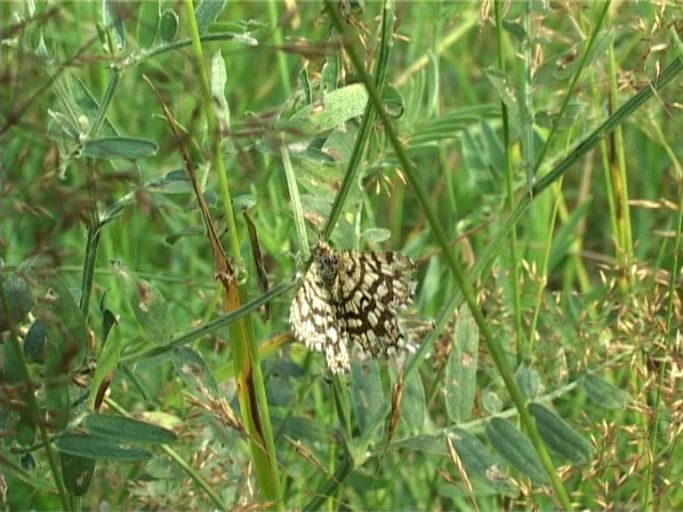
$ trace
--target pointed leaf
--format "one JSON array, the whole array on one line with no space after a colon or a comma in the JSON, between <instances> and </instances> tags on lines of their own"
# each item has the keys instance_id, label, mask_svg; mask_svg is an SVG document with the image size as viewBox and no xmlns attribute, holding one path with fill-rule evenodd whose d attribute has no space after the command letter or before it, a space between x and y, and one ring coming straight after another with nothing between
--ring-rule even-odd
<instances>
[{"instance_id":1,"label":"pointed leaf","mask_svg":"<svg viewBox=\"0 0 683 512\"><path fill-rule=\"evenodd\" d=\"M469 476L473 477L489 486L497 492L507 495L514 495L517 490L511 479L502 469L502 461L488 450L480 440L475 436L461 429L453 428L448 435Z\"/></svg>"},{"instance_id":2,"label":"pointed leaf","mask_svg":"<svg viewBox=\"0 0 683 512\"><path fill-rule=\"evenodd\" d=\"M540 383L540 375L536 370L523 363L518 368L515 374L517 384L525 398L531 400L535 399L538 394Z\"/></svg>"},{"instance_id":3,"label":"pointed leaf","mask_svg":"<svg viewBox=\"0 0 683 512\"><path fill-rule=\"evenodd\" d=\"M160 4L159 0L146 0L141 3L138 14L137 35L137 43L142 48L149 48L153 43L159 28L160 18Z\"/></svg>"},{"instance_id":4,"label":"pointed leaf","mask_svg":"<svg viewBox=\"0 0 683 512\"><path fill-rule=\"evenodd\" d=\"M200 353L188 347L179 347L173 351L173 364L176 371L190 391L198 397L205 397L208 395L219 396L218 384L209 367Z\"/></svg>"},{"instance_id":5,"label":"pointed leaf","mask_svg":"<svg viewBox=\"0 0 683 512\"><path fill-rule=\"evenodd\" d=\"M445 385L446 407L449 418L456 423L464 422L470 418L474 402L476 389L476 381L479 335L479 329L472 316L467 305L463 304L460 309L453 336L453 346L447 364L445 372L446 381Z\"/></svg>"},{"instance_id":6,"label":"pointed leaf","mask_svg":"<svg viewBox=\"0 0 683 512\"><path fill-rule=\"evenodd\" d=\"M322 100L306 106L294 114L290 120L298 130L308 133L318 133L332 129L355 117L361 116L364 112L368 95L363 84L354 84L333 91L325 95Z\"/></svg>"},{"instance_id":7,"label":"pointed leaf","mask_svg":"<svg viewBox=\"0 0 683 512\"><path fill-rule=\"evenodd\" d=\"M123 462L133 462L151 459L151 453L145 449L130 446L112 439L88 434L68 432L61 435L56 441L55 445L60 452L86 458L100 460L107 460Z\"/></svg>"},{"instance_id":8,"label":"pointed leaf","mask_svg":"<svg viewBox=\"0 0 683 512\"><path fill-rule=\"evenodd\" d=\"M43 321L37 319L31 326L24 340L24 355L28 361L38 362L39 361L44 361L46 356L46 347L48 332L47 328Z\"/></svg>"},{"instance_id":9,"label":"pointed leaf","mask_svg":"<svg viewBox=\"0 0 683 512\"><path fill-rule=\"evenodd\" d=\"M60 457L63 481L66 488L69 493L75 496L82 496L87 492L93 477L96 461L91 458L84 458L66 453L62 453Z\"/></svg>"},{"instance_id":10,"label":"pointed leaf","mask_svg":"<svg viewBox=\"0 0 683 512\"><path fill-rule=\"evenodd\" d=\"M111 380L120 360L122 343L120 334L117 332L103 347L97 359L97 365L92 379L90 383L89 401L91 410L97 409L98 402L102 397L100 391L103 382L107 381L107 386Z\"/></svg>"},{"instance_id":11,"label":"pointed leaf","mask_svg":"<svg viewBox=\"0 0 683 512\"><path fill-rule=\"evenodd\" d=\"M159 28L160 37L165 43L169 43L175 40L178 31L179 23L179 19L177 14L171 9L169 8L164 10L161 16Z\"/></svg>"},{"instance_id":12,"label":"pointed leaf","mask_svg":"<svg viewBox=\"0 0 683 512\"><path fill-rule=\"evenodd\" d=\"M550 482L538 455L535 450L529 439L524 435L508 421L498 418L494 418L487 424L486 432L489 439L494 448L502 455L504 459L514 467L521 473L530 477L535 484L546 484Z\"/></svg>"},{"instance_id":13,"label":"pointed leaf","mask_svg":"<svg viewBox=\"0 0 683 512\"><path fill-rule=\"evenodd\" d=\"M0 331L9 330L11 326L16 326L23 321L30 311L33 305L33 298L31 288L24 278L17 274L12 274L4 281L0 278L0 284L1 288L0 293Z\"/></svg>"},{"instance_id":14,"label":"pointed leaf","mask_svg":"<svg viewBox=\"0 0 683 512\"><path fill-rule=\"evenodd\" d=\"M392 236L390 230L383 228L369 228L362 231L361 237L370 242L377 242L375 243L383 242L387 240Z\"/></svg>"},{"instance_id":15,"label":"pointed leaf","mask_svg":"<svg viewBox=\"0 0 683 512\"><path fill-rule=\"evenodd\" d=\"M83 156L95 158L108 159L138 159L155 155L159 147L153 142L148 140L125 137L108 137L88 141L84 144L82 152Z\"/></svg>"},{"instance_id":16,"label":"pointed leaf","mask_svg":"<svg viewBox=\"0 0 683 512\"><path fill-rule=\"evenodd\" d=\"M104 26L112 33L116 48L110 48L110 53L117 53L126 47L126 33L123 21L128 15L127 4L113 0L104 0L102 4L103 8L102 19Z\"/></svg>"},{"instance_id":17,"label":"pointed leaf","mask_svg":"<svg viewBox=\"0 0 683 512\"><path fill-rule=\"evenodd\" d=\"M211 24L213 23L224 8L227 3L227 0L201 0L195 11L195 14L197 21L198 30L200 34L205 34L208 30Z\"/></svg>"},{"instance_id":18,"label":"pointed leaf","mask_svg":"<svg viewBox=\"0 0 683 512\"><path fill-rule=\"evenodd\" d=\"M227 72L225 62L220 51L213 55L211 62L211 75L210 84L212 99L212 106L215 112L221 134L225 135L221 139L222 147L224 153L234 152L233 140L226 135L230 132L230 111L228 102L225 93L227 81Z\"/></svg>"},{"instance_id":19,"label":"pointed leaf","mask_svg":"<svg viewBox=\"0 0 683 512\"><path fill-rule=\"evenodd\" d=\"M598 405L607 409L616 410L625 408L629 403L631 399L630 395L621 389L593 374L588 374L582 380L583 386L589 398Z\"/></svg>"},{"instance_id":20,"label":"pointed leaf","mask_svg":"<svg viewBox=\"0 0 683 512\"><path fill-rule=\"evenodd\" d=\"M555 452L565 458L575 463L584 463L590 460L594 451L593 446L580 434L561 418L551 411L539 404L535 403L530 403L528 409L535 418L539 433L550 448Z\"/></svg>"},{"instance_id":21,"label":"pointed leaf","mask_svg":"<svg viewBox=\"0 0 683 512\"><path fill-rule=\"evenodd\" d=\"M131 274L129 270L119 262L114 262L114 271L123 283L127 293L129 302L133 309L136 317L148 338L155 343L163 343L169 340L174 332L174 321L169 307L162 294L154 285Z\"/></svg>"},{"instance_id":22,"label":"pointed leaf","mask_svg":"<svg viewBox=\"0 0 683 512\"><path fill-rule=\"evenodd\" d=\"M426 407L425 394L423 382L419 372L413 372L405 379L404 386L402 404L402 417L405 422L407 427L412 431L417 432L422 430L424 424L426 413Z\"/></svg>"},{"instance_id":23,"label":"pointed leaf","mask_svg":"<svg viewBox=\"0 0 683 512\"><path fill-rule=\"evenodd\" d=\"M378 363L374 359L360 362L355 362L351 365L353 384L353 404L356 417L358 419L359 427L362 434L371 425L371 421L376 412L380 409L385 400L384 394L382 388Z\"/></svg>"},{"instance_id":24,"label":"pointed leaf","mask_svg":"<svg viewBox=\"0 0 683 512\"><path fill-rule=\"evenodd\" d=\"M177 441L177 437L174 432L164 428L128 417L106 414L91 413L84 418L83 423L83 427L92 434L120 441L129 441L143 443L165 444Z\"/></svg>"}]
</instances>

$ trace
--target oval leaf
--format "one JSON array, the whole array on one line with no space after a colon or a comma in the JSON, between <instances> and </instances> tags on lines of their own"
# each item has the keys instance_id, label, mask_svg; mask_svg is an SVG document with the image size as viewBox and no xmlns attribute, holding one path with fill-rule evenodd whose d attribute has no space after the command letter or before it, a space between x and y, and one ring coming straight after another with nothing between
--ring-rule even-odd
<instances>
[{"instance_id":1,"label":"oval leaf","mask_svg":"<svg viewBox=\"0 0 683 512\"><path fill-rule=\"evenodd\" d=\"M424 424L426 413L425 393L422 379L419 372L412 372L406 379L404 385L402 404L402 417L410 431L421 431Z\"/></svg>"},{"instance_id":2,"label":"oval leaf","mask_svg":"<svg viewBox=\"0 0 683 512\"><path fill-rule=\"evenodd\" d=\"M157 151L158 147L154 142L146 140L123 137L110 137L87 141L84 145L82 154L87 157L107 159L137 159L154 155Z\"/></svg>"},{"instance_id":3,"label":"oval leaf","mask_svg":"<svg viewBox=\"0 0 683 512\"><path fill-rule=\"evenodd\" d=\"M491 443L504 459L520 472L530 477L533 482L539 484L548 484L549 480L539 457L529 439L524 435L508 421L498 418L493 418L486 427L486 433Z\"/></svg>"},{"instance_id":4,"label":"oval leaf","mask_svg":"<svg viewBox=\"0 0 683 512\"><path fill-rule=\"evenodd\" d=\"M24 355L28 361L43 361L45 357L45 350L48 333L47 328L43 321L37 319L31 326L24 340Z\"/></svg>"},{"instance_id":5,"label":"oval leaf","mask_svg":"<svg viewBox=\"0 0 683 512\"><path fill-rule=\"evenodd\" d=\"M200 353L188 347L180 347L173 350L173 364L176 371L183 381L189 391L199 397L203 397L207 398L219 396L219 390L217 382L209 367Z\"/></svg>"},{"instance_id":6,"label":"oval leaf","mask_svg":"<svg viewBox=\"0 0 683 512\"><path fill-rule=\"evenodd\" d=\"M195 11L195 15L197 22L198 30L201 35L208 31L209 27L215 20L224 8L228 0L201 0Z\"/></svg>"},{"instance_id":7,"label":"oval leaf","mask_svg":"<svg viewBox=\"0 0 683 512\"><path fill-rule=\"evenodd\" d=\"M366 429L372 426L372 419L375 414L381 407L385 400L384 394L382 388L378 363L374 359L360 362L354 362L351 367L353 383L353 404L356 417L358 421L361 432L365 433Z\"/></svg>"},{"instance_id":8,"label":"oval leaf","mask_svg":"<svg viewBox=\"0 0 683 512\"><path fill-rule=\"evenodd\" d=\"M362 231L361 237L370 242L383 242L387 240L392 236L390 230L383 228L369 228Z\"/></svg>"},{"instance_id":9,"label":"oval leaf","mask_svg":"<svg viewBox=\"0 0 683 512\"><path fill-rule=\"evenodd\" d=\"M301 130L307 133L319 133L336 127L353 118L363 114L367 101L368 96L363 84L354 84L333 91L325 95L323 99L305 107L295 113L290 120L295 122L297 130Z\"/></svg>"},{"instance_id":10,"label":"oval leaf","mask_svg":"<svg viewBox=\"0 0 683 512\"><path fill-rule=\"evenodd\" d=\"M26 316L30 311L33 305L33 298L31 290L27 282L19 275L13 273L4 283L0 277L0 283L3 300L0 300L0 331L7 330L23 321Z\"/></svg>"},{"instance_id":11,"label":"oval leaf","mask_svg":"<svg viewBox=\"0 0 683 512\"><path fill-rule=\"evenodd\" d=\"M174 41L178 32L179 20L178 15L173 10L169 8L162 13L160 21L159 32L162 40L167 43Z\"/></svg>"},{"instance_id":12,"label":"oval leaf","mask_svg":"<svg viewBox=\"0 0 683 512\"><path fill-rule=\"evenodd\" d=\"M48 289L36 312L36 316L46 325L48 332L48 354L46 362L46 375L62 377L65 371L82 364L87 354L88 347L87 332L83 315L66 283L57 276L53 276L48 283Z\"/></svg>"},{"instance_id":13,"label":"oval leaf","mask_svg":"<svg viewBox=\"0 0 683 512\"><path fill-rule=\"evenodd\" d=\"M151 443L160 444L178 441L175 433L167 429L148 423L129 418L123 416L100 414L93 413L88 415L84 419L83 424L84 428L92 434L122 441L133 441L143 443Z\"/></svg>"},{"instance_id":14,"label":"oval leaf","mask_svg":"<svg viewBox=\"0 0 683 512\"><path fill-rule=\"evenodd\" d=\"M160 291L153 284L141 279L137 279L122 263L114 262L114 271L124 285L131 305L138 321L149 339L156 343L162 343L169 340L174 332L174 321L169 307Z\"/></svg>"},{"instance_id":15,"label":"oval leaf","mask_svg":"<svg viewBox=\"0 0 683 512\"><path fill-rule=\"evenodd\" d=\"M475 398L477 362L479 338L479 330L466 304L464 304L460 309L453 336L453 346L446 367L446 382L445 386L446 400L446 409L450 419L458 423L466 421L470 418Z\"/></svg>"},{"instance_id":16,"label":"oval leaf","mask_svg":"<svg viewBox=\"0 0 683 512\"><path fill-rule=\"evenodd\" d=\"M531 414L535 417L538 430L541 436L547 444L552 450L566 459L576 463L583 463L588 461L592 457L593 451L592 445L582 436L561 418L553 412L539 404L535 403L531 403L528 407Z\"/></svg>"},{"instance_id":17,"label":"oval leaf","mask_svg":"<svg viewBox=\"0 0 683 512\"><path fill-rule=\"evenodd\" d=\"M485 483L497 492L507 495L513 495L518 491L510 478L501 468L501 463L500 459L490 452L477 437L461 429L454 428L448 435L469 476Z\"/></svg>"},{"instance_id":18,"label":"oval leaf","mask_svg":"<svg viewBox=\"0 0 683 512\"><path fill-rule=\"evenodd\" d=\"M152 455L149 451L141 448L128 446L113 439L87 434L69 432L61 435L57 440L55 444L57 448L60 452L90 459L103 460L109 460L123 462L133 462L150 459Z\"/></svg>"},{"instance_id":19,"label":"oval leaf","mask_svg":"<svg viewBox=\"0 0 683 512\"><path fill-rule=\"evenodd\" d=\"M69 493L75 496L81 496L86 493L92 480L94 472L96 461L90 458L85 458L64 453L60 456L61 461L62 475L65 487Z\"/></svg>"},{"instance_id":20,"label":"oval leaf","mask_svg":"<svg viewBox=\"0 0 683 512\"><path fill-rule=\"evenodd\" d=\"M116 335L105 344L97 359L97 365L92 379L90 383L89 403L91 411L98 407L98 402L102 397L99 390L106 379L109 383L117 367L120 359L122 345L121 336L117 332Z\"/></svg>"},{"instance_id":21,"label":"oval leaf","mask_svg":"<svg viewBox=\"0 0 683 512\"><path fill-rule=\"evenodd\" d=\"M585 390L589 398L598 405L607 409L614 410L624 409L628 404L630 400L630 395L621 389L593 374L588 374L583 378L582 383Z\"/></svg>"},{"instance_id":22,"label":"oval leaf","mask_svg":"<svg viewBox=\"0 0 683 512\"><path fill-rule=\"evenodd\" d=\"M158 31L160 15L160 4L159 0L147 0L142 2L139 9L137 29L137 42L140 47L145 48L149 48L152 44Z\"/></svg>"},{"instance_id":23,"label":"oval leaf","mask_svg":"<svg viewBox=\"0 0 683 512\"><path fill-rule=\"evenodd\" d=\"M532 400L536 398L540 385L540 376L536 370L522 363L518 368L515 374L517 384L525 398Z\"/></svg>"}]
</instances>

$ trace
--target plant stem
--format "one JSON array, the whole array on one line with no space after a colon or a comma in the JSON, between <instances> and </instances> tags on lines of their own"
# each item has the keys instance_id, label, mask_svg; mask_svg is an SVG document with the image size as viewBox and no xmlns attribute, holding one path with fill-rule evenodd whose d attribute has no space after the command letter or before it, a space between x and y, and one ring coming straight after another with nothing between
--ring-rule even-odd
<instances>
[{"instance_id":1,"label":"plant stem","mask_svg":"<svg viewBox=\"0 0 683 512\"><path fill-rule=\"evenodd\" d=\"M284 509L281 483L264 380L257 348L255 344L251 317L247 315L238 319L229 327L233 349L233 359L238 387L238 394L242 418L249 435L249 442L257 478L265 498L276 503L278 508ZM232 258L238 274L243 266L240 244L224 158L221 148L222 139L217 120L196 19L194 12L193 0L185 0L184 5L194 54L200 76L203 105L208 127L208 136L210 141L213 171L218 177L220 194L228 227L228 233ZM228 280L234 280L226 287L224 307L229 311L240 309L245 300L246 293L243 287L236 283L238 275L228 276Z\"/></svg>"},{"instance_id":2,"label":"plant stem","mask_svg":"<svg viewBox=\"0 0 683 512\"><path fill-rule=\"evenodd\" d=\"M564 509L571 509L571 503L547 450L526 407L525 400L516 384L513 373L509 366L502 348L493 334L482 312L478 306L474 293L450 247L448 239L433 209L428 196L388 116L382 106L381 99L355 48L350 45L346 47L350 58L356 70L367 89L370 101L374 103L386 134L397 156L433 231L436 238L446 257L447 263L479 328L483 338L509 393L519 412L520 419L541 459L553 486L557 500ZM327 10L337 29L344 37L344 43L350 40L342 19L336 11L334 3L330 0L324 0Z\"/></svg>"},{"instance_id":3,"label":"plant stem","mask_svg":"<svg viewBox=\"0 0 683 512\"><path fill-rule=\"evenodd\" d=\"M509 241L510 249L509 265L510 273L510 285L512 292L514 325L517 350L517 361L518 365L529 358L528 345L525 341L522 328L521 285L519 274L519 260L517 246L517 234L516 227L512 227ZM500 102L502 123L503 140L505 160L506 205L510 213L514 208L514 179L511 159L510 134L508 108L502 97ZM503 20L501 10L501 0L494 0L496 27L498 66L503 75L504 79L507 83L506 70L506 64L503 52Z\"/></svg>"}]
</instances>

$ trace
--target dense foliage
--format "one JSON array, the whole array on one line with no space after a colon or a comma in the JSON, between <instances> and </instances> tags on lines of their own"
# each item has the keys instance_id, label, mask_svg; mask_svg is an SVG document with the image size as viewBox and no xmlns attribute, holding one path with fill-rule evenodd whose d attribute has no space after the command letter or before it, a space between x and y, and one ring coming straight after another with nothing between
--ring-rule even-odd
<instances>
[{"instance_id":1,"label":"dense foliage","mask_svg":"<svg viewBox=\"0 0 683 512\"><path fill-rule=\"evenodd\" d=\"M680 235L683 218L680 100L681 76L680 7L666 2L361 2L116 1L63 3L21 0L0 3L0 433L0 500L6 509L225 509L292 508L317 509L683 508L681 434ZM400 251L416 262L417 293L401 325L418 350L384 361L353 356L349 374L331 374L321 353L308 351L289 331L289 305L311 260L311 249L321 239L340 249Z\"/></svg>"}]
</instances>

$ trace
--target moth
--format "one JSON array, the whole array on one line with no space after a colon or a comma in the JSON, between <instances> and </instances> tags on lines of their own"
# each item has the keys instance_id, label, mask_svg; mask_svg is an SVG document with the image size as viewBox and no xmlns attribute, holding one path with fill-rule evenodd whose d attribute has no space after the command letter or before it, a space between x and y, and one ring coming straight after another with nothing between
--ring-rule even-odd
<instances>
[{"instance_id":1,"label":"moth","mask_svg":"<svg viewBox=\"0 0 683 512\"><path fill-rule=\"evenodd\" d=\"M413 275L415 264L410 258L400 253L347 250L335 250L324 242L319 242L315 248L312 262L290 307L289 321L295 336L312 350L324 353L329 368L335 373L347 373L350 368L350 357L354 348L359 349L363 354L373 358L387 359L396 355L401 351L413 351L399 320L399 313L412 303L416 284Z\"/></svg>"}]
</instances>

